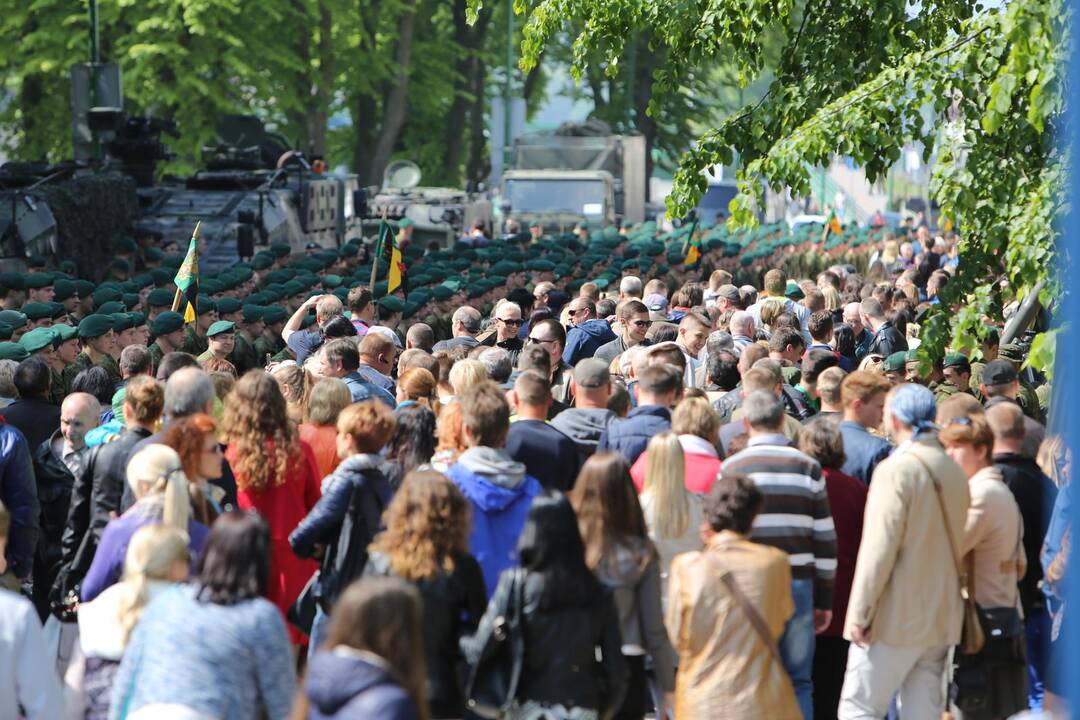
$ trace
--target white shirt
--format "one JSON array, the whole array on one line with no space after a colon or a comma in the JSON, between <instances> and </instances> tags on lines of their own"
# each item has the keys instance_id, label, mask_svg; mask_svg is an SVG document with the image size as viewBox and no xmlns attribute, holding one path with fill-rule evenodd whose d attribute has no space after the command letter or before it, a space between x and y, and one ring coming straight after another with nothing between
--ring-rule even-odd
<instances>
[{"instance_id":1,"label":"white shirt","mask_svg":"<svg viewBox=\"0 0 1080 720\"><path fill-rule=\"evenodd\" d=\"M23 705L27 720L55 720L63 715L63 692L54 662L48 656L44 634L38 617L31 603L17 594L0 589L0 720L20 720L18 705Z\"/></svg>"}]
</instances>

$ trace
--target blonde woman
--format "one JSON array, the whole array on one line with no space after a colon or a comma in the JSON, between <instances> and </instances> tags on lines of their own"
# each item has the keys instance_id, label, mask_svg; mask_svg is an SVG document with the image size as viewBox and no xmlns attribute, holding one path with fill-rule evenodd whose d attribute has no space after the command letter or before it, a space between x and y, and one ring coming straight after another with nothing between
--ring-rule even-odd
<instances>
[{"instance_id":1,"label":"blonde woman","mask_svg":"<svg viewBox=\"0 0 1080 720\"><path fill-rule=\"evenodd\" d=\"M82 602L89 602L119 580L129 545L136 531L147 525L163 525L185 533L188 538L188 547L194 557L201 551L209 534L208 527L192 519L187 478L183 471L180 457L176 451L165 445L151 444L136 453L127 464L127 480L136 499L135 504L123 515L110 521L106 526L92 563L84 579L80 594Z\"/></svg>"},{"instance_id":2,"label":"blonde woman","mask_svg":"<svg viewBox=\"0 0 1080 720\"><path fill-rule=\"evenodd\" d=\"M685 464L682 444L675 432L665 432L654 436L648 444L644 478L644 487L639 497L650 538L659 552L661 580L664 591L661 597L666 599L666 583L672 559L679 553L701 550L703 546L700 530L704 515L702 495L687 491L685 481Z\"/></svg>"},{"instance_id":3,"label":"blonde woman","mask_svg":"<svg viewBox=\"0 0 1080 720\"><path fill-rule=\"evenodd\" d=\"M148 525L141 528L132 536L125 559L123 579L103 592L93 601L80 606L78 610L79 638L76 653L65 676L67 717L71 720L104 718L108 716L112 682L132 633L147 605L164 590L187 579L189 571L188 537L186 533L165 525Z\"/></svg>"},{"instance_id":4,"label":"blonde woman","mask_svg":"<svg viewBox=\"0 0 1080 720\"><path fill-rule=\"evenodd\" d=\"M719 472L721 463L716 448L721 422L720 418L708 400L702 397L688 397L679 402L672 415L672 430L677 436L684 453L685 470L684 475L685 486L688 491L705 494L709 491ZM644 488L648 450L634 462L631 472L635 486L639 491Z\"/></svg>"},{"instance_id":5,"label":"blonde woman","mask_svg":"<svg viewBox=\"0 0 1080 720\"><path fill-rule=\"evenodd\" d=\"M449 381L456 397L461 397L466 390L487 380L487 374L484 366L479 360L461 360L454 364L449 373Z\"/></svg>"},{"instance_id":6,"label":"blonde woman","mask_svg":"<svg viewBox=\"0 0 1080 720\"><path fill-rule=\"evenodd\" d=\"M304 421L298 428L300 439L309 444L314 454L320 477L325 477L331 474L338 464L336 423L340 412L353 402L349 387L341 380L336 378L325 378L315 385L311 391Z\"/></svg>"}]
</instances>

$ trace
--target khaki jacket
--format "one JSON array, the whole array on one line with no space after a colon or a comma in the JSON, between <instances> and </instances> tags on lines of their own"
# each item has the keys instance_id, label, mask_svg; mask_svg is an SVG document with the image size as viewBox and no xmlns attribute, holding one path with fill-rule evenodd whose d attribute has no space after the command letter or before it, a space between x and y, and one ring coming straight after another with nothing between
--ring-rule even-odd
<instances>
[{"instance_id":1,"label":"khaki jacket","mask_svg":"<svg viewBox=\"0 0 1080 720\"><path fill-rule=\"evenodd\" d=\"M957 550L961 549L969 499L968 481L962 469L948 457L935 437L926 437L899 448L875 468L869 488L862 535L843 634L850 641L852 626L869 627L871 639L899 646L931 648L959 643L963 611L958 577L932 479L919 459L923 460L940 483L953 534L952 543Z\"/></svg>"},{"instance_id":2,"label":"khaki jacket","mask_svg":"<svg viewBox=\"0 0 1080 720\"><path fill-rule=\"evenodd\" d=\"M730 571L736 583L757 610L777 641L782 635L786 621L794 614L790 567L785 552L725 533L713 538L704 551L678 554L672 562L668 585L667 628L677 654L679 666L675 691L675 720L798 720L802 717L788 675L746 617L745 612L719 579L723 571Z\"/></svg>"},{"instance_id":3,"label":"khaki jacket","mask_svg":"<svg viewBox=\"0 0 1080 720\"><path fill-rule=\"evenodd\" d=\"M970 503L966 522L962 553L973 556L974 572L974 598L982 608L1020 607L1018 583L1026 571L1026 558L1022 544L1023 532L1022 520L1018 506L1000 471L995 466L988 466L974 474L969 480Z\"/></svg>"}]
</instances>

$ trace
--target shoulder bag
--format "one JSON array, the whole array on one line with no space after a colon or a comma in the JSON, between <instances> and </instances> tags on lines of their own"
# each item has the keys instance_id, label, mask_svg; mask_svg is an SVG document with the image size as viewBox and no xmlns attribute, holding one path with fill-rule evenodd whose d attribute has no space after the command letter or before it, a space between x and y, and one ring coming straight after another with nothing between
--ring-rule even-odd
<instances>
[{"instance_id":1,"label":"shoulder bag","mask_svg":"<svg viewBox=\"0 0 1080 720\"><path fill-rule=\"evenodd\" d=\"M507 593L500 598L498 612L492 624L486 627L482 624L475 641L479 647L475 645L466 654L469 658L471 667L465 690L466 703L469 711L482 718L498 719L507 717L515 702L524 660L525 647L523 630L525 571L516 567L512 572L510 586Z\"/></svg>"},{"instance_id":2,"label":"shoulder bag","mask_svg":"<svg viewBox=\"0 0 1080 720\"><path fill-rule=\"evenodd\" d=\"M720 573L720 580L767 647L772 657L783 666L783 662L779 650L776 638L774 638L765 621L749 599L742 591L729 570L722 569L717 560L710 551L706 549L705 554L713 565Z\"/></svg>"}]
</instances>

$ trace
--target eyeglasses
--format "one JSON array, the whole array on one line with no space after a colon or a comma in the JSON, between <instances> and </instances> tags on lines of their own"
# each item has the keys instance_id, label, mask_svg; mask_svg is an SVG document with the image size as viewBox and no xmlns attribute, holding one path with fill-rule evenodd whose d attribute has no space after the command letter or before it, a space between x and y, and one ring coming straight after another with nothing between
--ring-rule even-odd
<instances>
[{"instance_id":1,"label":"eyeglasses","mask_svg":"<svg viewBox=\"0 0 1080 720\"><path fill-rule=\"evenodd\" d=\"M513 319L497 318L498 321L506 325L513 326L519 326L523 324L523 319Z\"/></svg>"},{"instance_id":2,"label":"eyeglasses","mask_svg":"<svg viewBox=\"0 0 1080 720\"><path fill-rule=\"evenodd\" d=\"M950 419L947 423L948 426L955 425L968 426L972 426L972 419L968 416L958 416Z\"/></svg>"},{"instance_id":3,"label":"eyeglasses","mask_svg":"<svg viewBox=\"0 0 1080 720\"><path fill-rule=\"evenodd\" d=\"M582 308L574 309L570 309L570 314L575 315L584 311L588 309L584 307L580 307Z\"/></svg>"},{"instance_id":4,"label":"eyeglasses","mask_svg":"<svg viewBox=\"0 0 1080 720\"><path fill-rule=\"evenodd\" d=\"M537 344L552 343L556 340L548 339L542 339L530 336L528 339L528 344Z\"/></svg>"}]
</instances>

